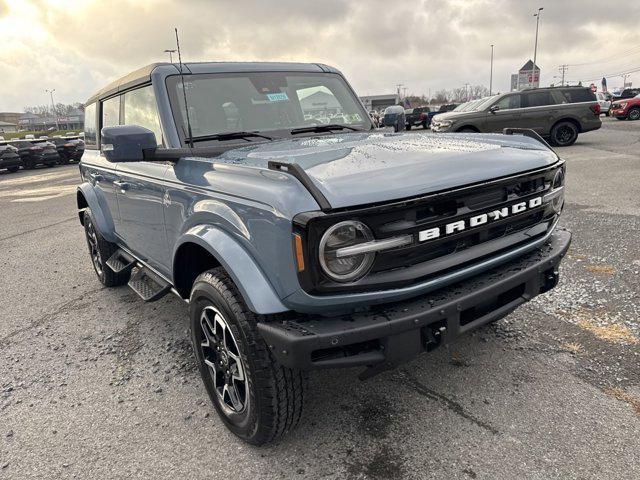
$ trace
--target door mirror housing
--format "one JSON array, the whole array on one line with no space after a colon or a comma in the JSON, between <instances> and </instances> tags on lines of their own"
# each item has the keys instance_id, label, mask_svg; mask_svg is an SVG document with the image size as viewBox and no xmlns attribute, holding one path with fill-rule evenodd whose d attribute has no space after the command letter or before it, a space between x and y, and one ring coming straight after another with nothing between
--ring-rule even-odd
<instances>
[{"instance_id":1,"label":"door mirror housing","mask_svg":"<svg viewBox=\"0 0 640 480\"><path fill-rule=\"evenodd\" d=\"M495 112L500 110L500 109L499 105L492 105L489 110L491 113L495 113Z\"/></svg>"},{"instance_id":2,"label":"door mirror housing","mask_svg":"<svg viewBox=\"0 0 640 480\"><path fill-rule=\"evenodd\" d=\"M103 127L101 131L101 151L109 162L135 162L144 160L144 150L154 150L158 147L155 135L152 131L143 127L135 125L121 125L117 126Z\"/></svg>"}]
</instances>

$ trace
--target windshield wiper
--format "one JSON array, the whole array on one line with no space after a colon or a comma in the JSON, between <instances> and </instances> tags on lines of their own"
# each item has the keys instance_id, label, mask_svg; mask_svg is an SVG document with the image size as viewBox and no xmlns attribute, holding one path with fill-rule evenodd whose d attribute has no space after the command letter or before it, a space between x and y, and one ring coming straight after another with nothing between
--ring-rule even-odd
<instances>
[{"instance_id":1,"label":"windshield wiper","mask_svg":"<svg viewBox=\"0 0 640 480\"><path fill-rule=\"evenodd\" d=\"M265 135L261 134L257 132L237 131L239 132L227 132L215 134L199 136L185 139L186 142L191 142L189 141L198 142L215 140L226 141L224 140L242 139L246 139L252 137L257 137L262 138L268 140L272 140L275 138Z\"/></svg>"},{"instance_id":2,"label":"windshield wiper","mask_svg":"<svg viewBox=\"0 0 640 480\"><path fill-rule=\"evenodd\" d=\"M334 130L340 130L347 129L353 131L364 131L361 129L350 126L341 124L323 124L321 125L317 125L292 129L290 132L293 135L304 133L315 133L328 132Z\"/></svg>"}]
</instances>

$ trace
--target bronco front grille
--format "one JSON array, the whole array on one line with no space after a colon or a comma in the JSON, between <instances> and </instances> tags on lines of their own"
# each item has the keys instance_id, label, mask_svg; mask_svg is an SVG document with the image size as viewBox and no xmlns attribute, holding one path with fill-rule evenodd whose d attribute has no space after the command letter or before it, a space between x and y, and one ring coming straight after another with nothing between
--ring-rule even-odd
<instances>
[{"instance_id":1,"label":"bronco front grille","mask_svg":"<svg viewBox=\"0 0 640 480\"><path fill-rule=\"evenodd\" d=\"M310 268L299 277L304 289L315 294L337 293L343 291L362 291L389 288L397 288L417 283L501 252L543 236L551 226L556 217L555 212L545 204L518 214L508 216L477 227L425 242L417 241L419 232L497 209L506 207L544 195L550 188L557 165L552 168L462 189L389 204L371 206L366 208L322 215L309 220L306 228L300 232L306 239ZM356 219L370 226L376 240L410 234L414 236L414 242L407 246L378 253L369 274L356 282L337 284L324 276L317 264L317 247L319 239L328 226L344 219Z\"/></svg>"}]
</instances>

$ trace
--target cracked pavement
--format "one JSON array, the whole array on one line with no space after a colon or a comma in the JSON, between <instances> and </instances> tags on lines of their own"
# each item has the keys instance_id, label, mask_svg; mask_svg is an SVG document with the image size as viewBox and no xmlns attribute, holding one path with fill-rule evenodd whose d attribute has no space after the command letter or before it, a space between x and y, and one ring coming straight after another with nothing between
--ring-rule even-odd
<instances>
[{"instance_id":1,"label":"cracked pavement","mask_svg":"<svg viewBox=\"0 0 640 480\"><path fill-rule=\"evenodd\" d=\"M0 383L0 478L196 478L229 477L240 479L351 479L604 479L640 478L640 217L640 152L640 122L622 122L603 118L603 129L580 136L576 145L558 151L568 162L567 205L561 223L574 232L573 244L561 270L561 282L555 290L528 303L503 320L473 333L455 344L420 357L401 368L360 383L355 369L311 373L307 409L299 428L278 444L260 448L245 445L224 429L208 399L195 367L189 341L186 305L173 296L146 305L127 288L102 289L93 272L75 209L74 185L78 182L77 165L0 175Z\"/></svg>"}]
</instances>

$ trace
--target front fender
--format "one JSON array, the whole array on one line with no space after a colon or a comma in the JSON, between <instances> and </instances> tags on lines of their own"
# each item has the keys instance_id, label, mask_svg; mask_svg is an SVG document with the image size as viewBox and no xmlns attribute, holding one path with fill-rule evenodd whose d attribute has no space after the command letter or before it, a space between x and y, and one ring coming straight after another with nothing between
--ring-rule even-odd
<instances>
[{"instance_id":1,"label":"front fender","mask_svg":"<svg viewBox=\"0 0 640 480\"><path fill-rule=\"evenodd\" d=\"M103 196L98 194L95 188L89 182L85 182L77 187L77 198L78 208L81 210L87 207L91 210L94 220L101 235L108 241L114 243L116 242L114 223L110 214L108 206ZM86 206L82 204L81 195L86 202Z\"/></svg>"},{"instance_id":2,"label":"front fender","mask_svg":"<svg viewBox=\"0 0 640 480\"><path fill-rule=\"evenodd\" d=\"M257 314L270 314L283 312L289 310L283 304L265 275L249 253L228 233L214 225L200 225L191 228L182 235L176 244L173 253L174 263L179 247L188 242L194 243L204 248L215 258L231 277L242 295L249 308Z\"/></svg>"}]
</instances>

